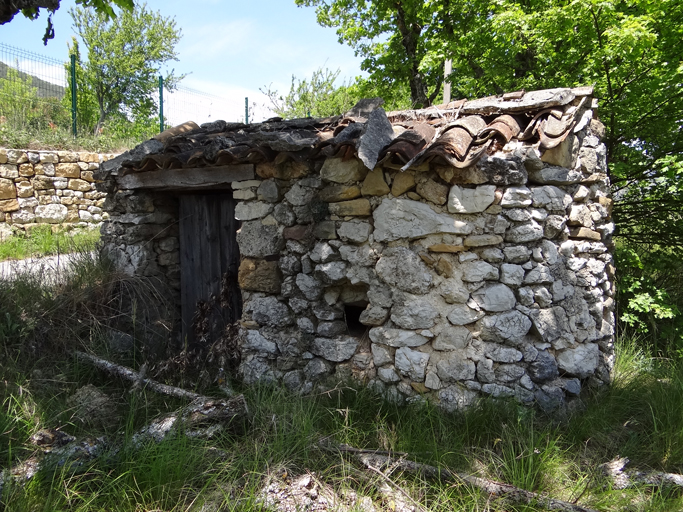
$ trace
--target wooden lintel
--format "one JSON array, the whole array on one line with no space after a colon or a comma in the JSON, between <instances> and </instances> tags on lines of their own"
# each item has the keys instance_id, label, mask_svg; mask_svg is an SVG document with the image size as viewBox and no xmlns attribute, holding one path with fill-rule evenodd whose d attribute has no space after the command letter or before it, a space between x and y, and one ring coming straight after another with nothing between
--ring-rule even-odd
<instances>
[{"instance_id":1,"label":"wooden lintel","mask_svg":"<svg viewBox=\"0 0 683 512\"><path fill-rule=\"evenodd\" d=\"M239 164L213 167L189 168L131 173L117 179L120 189L162 189L167 190L201 188L224 185L236 181L241 181L255 179L254 164Z\"/></svg>"}]
</instances>

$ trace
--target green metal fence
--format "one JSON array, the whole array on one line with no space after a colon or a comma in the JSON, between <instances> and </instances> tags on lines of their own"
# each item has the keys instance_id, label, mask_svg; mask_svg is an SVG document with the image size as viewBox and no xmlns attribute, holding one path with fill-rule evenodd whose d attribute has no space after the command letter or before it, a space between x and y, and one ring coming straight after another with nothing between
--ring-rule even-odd
<instances>
[{"instance_id":1,"label":"green metal fence","mask_svg":"<svg viewBox=\"0 0 683 512\"><path fill-rule=\"evenodd\" d=\"M106 122L100 133L93 133L93 122L88 123L85 119L93 119L93 104L86 101L77 89L69 85L80 82L75 78L76 66L74 56L69 56L63 61L47 57L2 43L0 43L0 130L18 130L38 135L55 130L82 136L100 135L115 130L124 137L143 140L156 134L160 130L190 120L200 124L221 119L228 121L244 121L249 112L242 111L241 98L236 100L223 98L186 87L179 86L170 91L166 89L160 76L158 96L152 98L157 106L158 116L131 125L124 112L116 121Z\"/></svg>"}]
</instances>

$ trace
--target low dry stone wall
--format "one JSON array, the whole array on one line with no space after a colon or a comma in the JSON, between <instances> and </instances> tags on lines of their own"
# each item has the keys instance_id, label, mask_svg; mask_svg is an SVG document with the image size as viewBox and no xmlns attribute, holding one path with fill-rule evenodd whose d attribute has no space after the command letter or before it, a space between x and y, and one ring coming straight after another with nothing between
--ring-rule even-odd
<instances>
[{"instance_id":1,"label":"low dry stone wall","mask_svg":"<svg viewBox=\"0 0 683 512\"><path fill-rule=\"evenodd\" d=\"M369 173L359 160L326 159L318 175L287 181L272 179L233 183L234 197L240 199L235 216L244 222L237 236L242 258L239 279L244 301L244 337L241 373L247 384L259 380L280 381L293 390L308 392L348 379L365 382L398 402L431 399L450 410L470 404L480 396L511 397L551 409L578 395L584 386L608 383L613 360L613 267L609 246L612 230L604 145L599 141L600 125L596 122L541 158L534 147L509 148L469 169L468 183L448 185L448 168L405 171L379 168Z\"/></svg>"},{"instance_id":2,"label":"low dry stone wall","mask_svg":"<svg viewBox=\"0 0 683 512\"><path fill-rule=\"evenodd\" d=\"M72 224L84 226L101 223L107 216L102 210L105 194L96 190L93 173L98 170L101 163L115 156L84 152L60 151L43 151L0 149L0 239L10 235L17 230L24 230L38 224Z\"/></svg>"}]
</instances>

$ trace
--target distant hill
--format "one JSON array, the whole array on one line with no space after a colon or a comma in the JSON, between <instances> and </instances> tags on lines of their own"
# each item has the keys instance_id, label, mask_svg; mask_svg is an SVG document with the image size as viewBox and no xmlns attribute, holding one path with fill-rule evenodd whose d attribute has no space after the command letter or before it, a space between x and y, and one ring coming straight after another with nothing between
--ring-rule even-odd
<instances>
[{"instance_id":1,"label":"distant hill","mask_svg":"<svg viewBox=\"0 0 683 512\"><path fill-rule=\"evenodd\" d=\"M39 98L43 98L54 97L60 99L65 95L65 88L63 87L41 79L21 71L18 71L20 77L25 80L30 77L32 80L31 86L38 89L37 93ZM15 69L0 61L0 78L7 78L8 69Z\"/></svg>"}]
</instances>

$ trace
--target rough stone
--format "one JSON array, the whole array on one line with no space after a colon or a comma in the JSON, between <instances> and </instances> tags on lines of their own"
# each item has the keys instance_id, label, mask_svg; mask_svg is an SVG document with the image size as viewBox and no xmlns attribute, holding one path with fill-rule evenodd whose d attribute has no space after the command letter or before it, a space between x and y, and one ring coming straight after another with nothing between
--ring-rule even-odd
<instances>
[{"instance_id":1,"label":"rough stone","mask_svg":"<svg viewBox=\"0 0 683 512\"><path fill-rule=\"evenodd\" d=\"M5 200L0 200L0 212L4 213L16 211L20 209L20 205L18 199L9 199ZM4 214L3 217L4 219Z\"/></svg>"},{"instance_id":2,"label":"rough stone","mask_svg":"<svg viewBox=\"0 0 683 512\"><path fill-rule=\"evenodd\" d=\"M364 325L373 326L379 326L384 324L387 319L389 315L389 310L375 305L369 305L361 314L359 318L360 323Z\"/></svg>"},{"instance_id":3,"label":"rough stone","mask_svg":"<svg viewBox=\"0 0 683 512\"><path fill-rule=\"evenodd\" d=\"M504 254L507 261L511 263L522 264L528 262L530 258L531 254L531 250L524 246L508 246L503 249Z\"/></svg>"},{"instance_id":4,"label":"rough stone","mask_svg":"<svg viewBox=\"0 0 683 512\"><path fill-rule=\"evenodd\" d=\"M540 207L552 211L564 211L568 206L572 204L572 199L570 195L563 190L557 187L548 185L549 186L535 187L531 187L532 195L532 203L534 207Z\"/></svg>"},{"instance_id":5,"label":"rough stone","mask_svg":"<svg viewBox=\"0 0 683 512\"><path fill-rule=\"evenodd\" d=\"M542 226L532 220L528 223L517 225L511 228L506 232L505 239L507 242L518 243L526 243L538 240L542 238L544 233Z\"/></svg>"},{"instance_id":6,"label":"rough stone","mask_svg":"<svg viewBox=\"0 0 683 512\"><path fill-rule=\"evenodd\" d=\"M318 239L322 239L331 240L337 238L336 233L336 226L334 221L321 221L314 226L313 232L313 236Z\"/></svg>"},{"instance_id":7,"label":"rough stone","mask_svg":"<svg viewBox=\"0 0 683 512\"><path fill-rule=\"evenodd\" d=\"M425 180L427 181L422 182L417 185L416 192L426 200L439 205L445 204L448 199L449 191L448 186L437 182L431 179Z\"/></svg>"},{"instance_id":8,"label":"rough stone","mask_svg":"<svg viewBox=\"0 0 683 512\"><path fill-rule=\"evenodd\" d=\"M432 283L432 276L424 262L415 254L407 248L399 247L389 248L384 251L375 268L378 276L387 284L398 288L409 293L424 294L428 291Z\"/></svg>"},{"instance_id":9,"label":"rough stone","mask_svg":"<svg viewBox=\"0 0 683 512\"><path fill-rule=\"evenodd\" d=\"M316 265L314 274L318 279L327 284L339 284L346 281L347 266L346 262L340 261L331 261L333 262L321 263Z\"/></svg>"},{"instance_id":10,"label":"rough stone","mask_svg":"<svg viewBox=\"0 0 683 512\"><path fill-rule=\"evenodd\" d=\"M477 325L480 332L481 339L487 341L506 342L519 340L528 333L532 325L532 321L525 315L519 311L512 310L495 315L488 315L481 319Z\"/></svg>"},{"instance_id":11,"label":"rough stone","mask_svg":"<svg viewBox=\"0 0 683 512\"><path fill-rule=\"evenodd\" d=\"M330 373L331 369L332 369L330 363L322 359L318 358L314 358L304 367L303 372L306 379L310 381L315 381L326 375Z\"/></svg>"},{"instance_id":12,"label":"rough stone","mask_svg":"<svg viewBox=\"0 0 683 512\"><path fill-rule=\"evenodd\" d=\"M333 185L326 187L319 192L319 198L323 201L328 203L352 200L361 196L361 189L355 185L351 186L341 185Z\"/></svg>"},{"instance_id":13,"label":"rough stone","mask_svg":"<svg viewBox=\"0 0 683 512\"><path fill-rule=\"evenodd\" d=\"M514 348L501 345L494 343L487 343L484 349L485 356L495 362L504 363L513 363L521 361L523 357L523 353Z\"/></svg>"},{"instance_id":14,"label":"rough stone","mask_svg":"<svg viewBox=\"0 0 683 512\"><path fill-rule=\"evenodd\" d=\"M413 171L402 171L404 172L399 172L395 175L392 183L391 192L393 196L399 196L407 192L416 186L415 177Z\"/></svg>"},{"instance_id":15,"label":"rough stone","mask_svg":"<svg viewBox=\"0 0 683 512\"><path fill-rule=\"evenodd\" d=\"M296 222L296 215L290 205L286 203L279 203L274 207L273 214L274 218L281 224L285 226L293 226Z\"/></svg>"},{"instance_id":16,"label":"rough stone","mask_svg":"<svg viewBox=\"0 0 683 512\"><path fill-rule=\"evenodd\" d=\"M485 313L480 311L475 310L464 304L456 304L451 310L447 317L452 324L458 326L466 325L475 322L485 316Z\"/></svg>"},{"instance_id":17,"label":"rough stone","mask_svg":"<svg viewBox=\"0 0 683 512\"><path fill-rule=\"evenodd\" d=\"M539 352L534 362L529 365L528 372L531 379L535 382L545 382L553 380L559 376L557 363L554 356L545 350Z\"/></svg>"},{"instance_id":18,"label":"rough stone","mask_svg":"<svg viewBox=\"0 0 683 512\"><path fill-rule=\"evenodd\" d=\"M453 412L465 409L473 405L476 401L478 396L477 392L462 387L458 385L454 385L439 390L438 395L439 401L442 407L448 412Z\"/></svg>"},{"instance_id":19,"label":"rough stone","mask_svg":"<svg viewBox=\"0 0 683 512\"><path fill-rule=\"evenodd\" d=\"M278 255L284 247L284 240L277 226L272 226L264 225L258 221L248 221L243 223L241 228L237 233L237 241L239 245L240 254L246 257L263 258L273 255Z\"/></svg>"},{"instance_id":20,"label":"rough stone","mask_svg":"<svg viewBox=\"0 0 683 512\"><path fill-rule=\"evenodd\" d=\"M471 189L454 185L450 191L448 199L448 211L452 213L477 213L482 212L488 208L495 201L495 185L484 185Z\"/></svg>"},{"instance_id":21,"label":"rough stone","mask_svg":"<svg viewBox=\"0 0 683 512\"><path fill-rule=\"evenodd\" d=\"M435 244L428 247L428 251L436 253L458 253L466 250L466 247L464 245L460 245L446 244L441 243L439 244Z\"/></svg>"},{"instance_id":22,"label":"rough stone","mask_svg":"<svg viewBox=\"0 0 683 512\"><path fill-rule=\"evenodd\" d=\"M526 187L508 187L505 191L501 200L500 205L504 208L526 208L532 204L532 195L530 190Z\"/></svg>"},{"instance_id":23,"label":"rough stone","mask_svg":"<svg viewBox=\"0 0 683 512\"><path fill-rule=\"evenodd\" d=\"M277 181L273 180L266 180L261 183L258 187L257 192L259 200L266 201L270 203L276 203L282 199L282 191L280 186Z\"/></svg>"},{"instance_id":24,"label":"rough stone","mask_svg":"<svg viewBox=\"0 0 683 512\"><path fill-rule=\"evenodd\" d=\"M439 293L448 304L460 303L462 304L466 303L469 298L469 291L465 287L461 279L457 277L451 277L443 281L439 287Z\"/></svg>"},{"instance_id":25,"label":"rough stone","mask_svg":"<svg viewBox=\"0 0 683 512\"><path fill-rule=\"evenodd\" d=\"M321 169L320 174L321 178L327 181L338 183L346 183L352 181L360 181L364 179L368 170L360 161L354 158L345 161L340 158L327 158Z\"/></svg>"},{"instance_id":26,"label":"rough stone","mask_svg":"<svg viewBox=\"0 0 683 512\"><path fill-rule=\"evenodd\" d=\"M477 282L485 280L497 280L499 277L499 270L491 264L481 260L476 260L472 261L468 261L462 264L461 265L462 275L462 280L466 282Z\"/></svg>"},{"instance_id":27,"label":"rough stone","mask_svg":"<svg viewBox=\"0 0 683 512\"><path fill-rule=\"evenodd\" d=\"M464 358L460 352L449 352L439 357L436 366L437 375L442 382L449 382L469 380L474 378L476 373L476 368L473 362Z\"/></svg>"},{"instance_id":28,"label":"rough stone","mask_svg":"<svg viewBox=\"0 0 683 512\"><path fill-rule=\"evenodd\" d=\"M322 284L316 277L301 273L296 276L296 284L303 294L308 300L316 300L321 297L323 288Z\"/></svg>"},{"instance_id":29,"label":"rough stone","mask_svg":"<svg viewBox=\"0 0 683 512\"><path fill-rule=\"evenodd\" d=\"M377 372L379 379L384 382L388 383L392 383L399 382L401 379L394 367L387 367L383 368L379 368Z\"/></svg>"},{"instance_id":30,"label":"rough stone","mask_svg":"<svg viewBox=\"0 0 683 512\"><path fill-rule=\"evenodd\" d=\"M329 204L329 213L343 217L348 216L371 216L372 210L370 203L367 199L363 198L361 199L356 199L348 201L343 201Z\"/></svg>"},{"instance_id":31,"label":"rough stone","mask_svg":"<svg viewBox=\"0 0 683 512\"><path fill-rule=\"evenodd\" d=\"M398 326L405 329L428 329L434 326L439 315L438 311L429 303L418 297L406 301L403 305L394 305L391 312L391 320Z\"/></svg>"},{"instance_id":32,"label":"rough stone","mask_svg":"<svg viewBox=\"0 0 683 512\"><path fill-rule=\"evenodd\" d=\"M274 355L278 353L278 349L276 344L268 340L257 330L248 330L241 348L245 351L251 351Z\"/></svg>"},{"instance_id":33,"label":"rough stone","mask_svg":"<svg viewBox=\"0 0 683 512\"><path fill-rule=\"evenodd\" d=\"M346 323L342 321L332 321L330 322L321 322L318 324L317 333L318 335L331 338L338 335L343 334L347 331Z\"/></svg>"},{"instance_id":34,"label":"rough stone","mask_svg":"<svg viewBox=\"0 0 683 512\"><path fill-rule=\"evenodd\" d=\"M426 204L420 202L404 199L393 199L385 198L373 214L375 228L374 237L376 241L384 242L402 239L414 239L424 237L431 234L456 234L467 235L473 230L472 226L465 222L453 219L450 215L439 214L435 212Z\"/></svg>"},{"instance_id":35,"label":"rough stone","mask_svg":"<svg viewBox=\"0 0 683 512\"><path fill-rule=\"evenodd\" d=\"M10 179L0 178L0 200L5 199L13 199L16 197L17 193L13 180Z\"/></svg>"},{"instance_id":36,"label":"rough stone","mask_svg":"<svg viewBox=\"0 0 683 512\"><path fill-rule=\"evenodd\" d=\"M271 204L263 202L239 202L235 208L235 219L244 221L262 218L269 214L273 211L273 207Z\"/></svg>"},{"instance_id":37,"label":"rough stone","mask_svg":"<svg viewBox=\"0 0 683 512\"><path fill-rule=\"evenodd\" d=\"M402 347L397 350L395 356L395 368L404 375L408 377L413 381L420 382L424 380L426 368L429 361L429 354L413 350L407 347Z\"/></svg>"},{"instance_id":38,"label":"rough stone","mask_svg":"<svg viewBox=\"0 0 683 512\"><path fill-rule=\"evenodd\" d=\"M574 348L561 351L556 357L558 366L563 371L570 375L580 378L585 378L593 375L598 366L600 358L599 346L594 343L588 343Z\"/></svg>"},{"instance_id":39,"label":"rough stone","mask_svg":"<svg viewBox=\"0 0 683 512\"><path fill-rule=\"evenodd\" d=\"M497 245L503 242L503 237L498 235L484 234L482 235L471 235L465 238L464 243L464 247L479 247L486 246Z\"/></svg>"},{"instance_id":40,"label":"rough stone","mask_svg":"<svg viewBox=\"0 0 683 512\"><path fill-rule=\"evenodd\" d=\"M240 289L244 290L257 291L276 294L280 293L282 281L282 275L278 266L278 262L274 261L253 260L245 257L240 264L238 272L238 282Z\"/></svg>"},{"instance_id":41,"label":"rough stone","mask_svg":"<svg viewBox=\"0 0 683 512\"><path fill-rule=\"evenodd\" d=\"M363 182L361 188L361 192L363 196L380 196L389 194L390 189L385 180L384 173L382 168L377 168L368 173Z\"/></svg>"},{"instance_id":42,"label":"rough stone","mask_svg":"<svg viewBox=\"0 0 683 512\"><path fill-rule=\"evenodd\" d=\"M563 233L566 225L566 218L562 216L555 215L551 215L547 217L544 226L544 235L546 238L553 239L557 237L562 233Z\"/></svg>"},{"instance_id":43,"label":"rough stone","mask_svg":"<svg viewBox=\"0 0 683 512\"><path fill-rule=\"evenodd\" d=\"M563 167L547 167L537 171L533 171L529 173L529 180L537 183L551 185L567 185L579 183L583 178L583 173Z\"/></svg>"},{"instance_id":44,"label":"rough stone","mask_svg":"<svg viewBox=\"0 0 683 512\"><path fill-rule=\"evenodd\" d=\"M381 327L376 327L371 329L369 333L372 342L381 344L396 348L405 347L414 347L421 346L427 343L429 339L413 331Z\"/></svg>"},{"instance_id":45,"label":"rough stone","mask_svg":"<svg viewBox=\"0 0 683 512\"><path fill-rule=\"evenodd\" d=\"M55 165L55 174L57 177L76 178L80 178L81 169L77 163L60 163Z\"/></svg>"},{"instance_id":46,"label":"rough stone","mask_svg":"<svg viewBox=\"0 0 683 512\"><path fill-rule=\"evenodd\" d=\"M503 263L500 268L500 281L505 284L514 286L518 286L522 284L524 278L525 272L523 268L519 265L507 263Z\"/></svg>"},{"instance_id":47,"label":"rough stone","mask_svg":"<svg viewBox=\"0 0 683 512\"><path fill-rule=\"evenodd\" d=\"M393 362L394 360L391 350L389 348L382 345L373 343L371 346L371 350L373 357L373 361L375 366L379 367Z\"/></svg>"},{"instance_id":48,"label":"rough stone","mask_svg":"<svg viewBox=\"0 0 683 512\"><path fill-rule=\"evenodd\" d=\"M261 325L266 325L276 327L284 327L293 323L294 319L287 305L280 302L274 297L271 296L255 299L249 302L249 308L252 312L252 319Z\"/></svg>"},{"instance_id":49,"label":"rough stone","mask_svg":"<svg viewBox=\"0 0 683 512\"><path fill-rule=\"evenodd\" d=\"M374 266L379 258L379 255L372 246L368 244L358 246L344 245L339 248L339 253L342 259L348 262L352 265L365 266Z\"/></svg>"},{"instance_id":50,"label":"rough stone","mask_svg":"<svg viewBox=\"0 0 683 512\"><path fill-rule=\"evenodd\" d=\"M490 312L502 312L512 309L516 303L515 295L509 287L501 283L487 285L472 293L472 297L483 310Z\"/></svg>"},{"instance_id":51,"label":"rough stone","mask_svg":"<svg viewBox=\"0 0 683 512\"><path fill-rule=\"evenodd\" d=\"M43 205L35 207L35 214L36 222L56 224L66 221L68 210L66 206L59 204L50 204L48 205Z\"/></svg>"},{"instance_id":52,"label":"rough stone","mask_svg":"<svg viewBox=\"0 0 683 512\"><path fill-rule=\"evenodd\" d=\"M535 328L541 336L544 341L550 343L559 338L571 337L571 333L569 327L565 310L559 306L555 307L531 311L530 316L533 322Z\"/></svg>"},{"instance_id":53,"label":"rough stone","mask_svg":"<svg viewBox=\"0 0 683 512\"><path fill-rule=\"evenodd\" d=\"M525 284L531 284L552 283L554 279L549 268L546 265L539 264L527 272L523 282Z\"/></svg>"},{"instance_id":54,"label":"rough stone","mask_svg":"<svg viewBox=\"0 0 683 512\"><path fill-rule=\"evenodd\" d=\"M596 241L601 241L602 237L600 233L585 227L581 227L577 228L570 228L570 237L575 238L586 239Z\"/></svg>"},{"instance_id":55,"label":"rough stone","mask_svg":"<svg viewBox=\"0 0 683 512\"><path fill-rule=\"evenodd\" d=\"M315 338L310 349L312 353L332 362L341 362L350 359L355 353L358 347L358 340L350 336L339 336L335 338Z\"/></svg>"},{"instance_id":56,"label":"rough stone","mask_svg":"<svg viewBox=\"0 0 683 512\"><path fill-rule=\"evenodd\" d=\"M372 227L368 222L358 221L353 222L342 222L337 232L337 233L342 240L359 243L363 243L367 241L369 236L372 231Z\"/></svg>"},{"instance_id":57,"label":"rough stone","mask_svg":"<svg viewBox=\"0 0 683 512\"><path fill-rule=\"evenodd\" d=\"M463 326L446 326L436 337L431 344L435 350L447 351L464 349L469 344L472 339L472 334L470 330Z\"/></svg>"}]
</instances>

